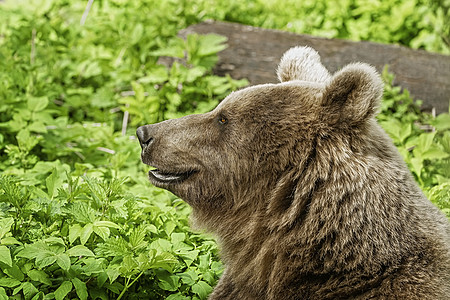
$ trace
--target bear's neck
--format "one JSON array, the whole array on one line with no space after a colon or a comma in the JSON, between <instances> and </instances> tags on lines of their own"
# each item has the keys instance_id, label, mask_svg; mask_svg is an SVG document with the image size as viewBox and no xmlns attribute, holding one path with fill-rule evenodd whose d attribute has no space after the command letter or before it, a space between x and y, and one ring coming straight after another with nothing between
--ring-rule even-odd
<instances>
[{"instance_id":1,"label":"bear's neck","mask_svg":"<svg viewBox=\"0 0 450 300\"><path fill-rule=\"evenodd\" d=\"M398 261L407 249L399 249L398 245L406 244L411 245L416 244L415 228L419 222L415 216L414 207L398 196L409 198L420 193L404 163L399 159L393 161L391 156L384 160L381 156L368 156L363 153L353 153L346 147L320 145L323 152L318 151L300 170L290 169L277 179L261 179L259 185L269 187L257 193L247 194L247 199L235 199L235 203L245 203L217 216L209 226L217 233L222 249L222 256L229 273L233 273L235 280L244 284L248 281L264 286L280 268L279 273L293 272L299 276L307 274L336 274L353 272L357 270L362 274L373 274L380 271L393 261ZM282 261L289 261L293 264L289 266L277 265Z\"/></svg>"}]
</instances>

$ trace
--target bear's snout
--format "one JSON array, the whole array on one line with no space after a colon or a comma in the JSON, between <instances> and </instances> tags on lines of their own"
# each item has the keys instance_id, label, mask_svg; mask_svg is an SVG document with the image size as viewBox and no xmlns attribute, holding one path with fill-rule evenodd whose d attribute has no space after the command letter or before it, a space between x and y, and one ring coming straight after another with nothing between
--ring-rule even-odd
<instances>
[{"instance_id":1,"label":"bear's snout","mask_svg":"<svg viewBox=\"0 0 450 300\"><path fill-rule=\"evenodd\" d=\"M141 148L143 149L147 147L152 143L154 139L153 138L152 133L149 127L149 125L144 125L146 126L142 126L137 129L136 134L140 143Z\"/></svg>"}]
</instances>

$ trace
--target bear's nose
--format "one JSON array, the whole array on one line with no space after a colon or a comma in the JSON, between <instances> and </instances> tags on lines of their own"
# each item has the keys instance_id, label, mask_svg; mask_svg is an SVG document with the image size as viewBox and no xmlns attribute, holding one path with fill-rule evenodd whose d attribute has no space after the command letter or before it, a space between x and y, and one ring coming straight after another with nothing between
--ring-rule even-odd
<instances>
[{"instance_id":1,"label":"bear's nose","mask_svg":"<svg viewBox=\"0 0 450 300\"><path fill-rule=\"evenodd\" d=\"M142 149L146 148L147 147L153 142L153 138L150 134L150 131L147 126L142 126L137 129L136 134L140 143Z\"/></svg>"}]
</instances>

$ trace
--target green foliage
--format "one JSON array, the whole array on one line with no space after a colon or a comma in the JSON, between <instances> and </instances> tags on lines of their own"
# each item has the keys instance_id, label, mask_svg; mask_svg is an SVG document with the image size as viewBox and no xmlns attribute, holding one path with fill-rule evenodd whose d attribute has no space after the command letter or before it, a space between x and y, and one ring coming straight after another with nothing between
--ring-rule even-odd
<instances>
[{"instance_id":1,"label":"green foliage","mask_svg":"<svg viewBox=\"0 0 450 300\"><path fill-rule=\"evenodd\" d=\"M247 24L267 28L278 29L330 38L339 38L357 40L369 40L383 43L400 44L415 48L421 48L431 51L446 53L450 53L450 2L443 0L395 0L391 1L383 0L346 0L342 1L312 0L299 1L295 0L247 0L209 1L199 1L201 3L208 3L210 8L205 6L206 16L210 18Z\"/></svg>"},{"instance_id":2,"label":"green foliage","mask_svg":"<svg viewBox=\"0 0 450 300\"><path fill-rule=\"evenodd\" d=\"M149 185L146 175L147 168L139 161L139 146L134 137L135 128L139 125L210 110L228 93L247 84L245 80L214 76L211 71L217 61L216 53L226 48L226 38L215 35L188 35L185 41L177 36L178 31L193 23L212 18L329 37L363 39L400 44L448 53L448 6L445 1L433 1L429 7L424 0L404 1L376 1L350 0L342 2L322 1L198 0L138 1L96 0L81 23L88 1L38 0L21 2L11 1L0 2L0 161L0 299L206 299L222 271L215 243L210 237L190 231L188 224L189 206L170 194ZM386 89L379 119L397 145L417 180L431 200L450 217L450 131L450 117L446 113L435 118L422 114L407 92L392 86L392 76L385 72Z\"/></svg>"},{"instance_id":3,"label":"green foliage","mask_svg":"<svg viewBox=\"0 0 450 300\"><path fill-rule=\"evenodd\" d=\"M192 296L205 300L222 271L222 266L217 257L217 247L211 239L190 231L187 218L189 207L168 193L150 186L141 186L141 193L148 196L137 196L124 191L125 179L100 180L92 177L79 177L67 174L59 181L48 180L45 189L25 185L8 176L0 176L0 190L4 196L1 200L3 215L0 221L0 285L14 299L19 299L21 294L27 299L53 299L61 299L77 297L81 299L100 297L104 299L125 297L131 299L135 298L164 299L171 294L181 297ZM55 167L49 178L62 178Z\"/></svg>"},{"instance_id":4,"label":"green foliage","mask_svg":"<svg viewBox=\"0 0 450 300\"><path fill-rule=\"evenodd\" d=\"M378 118L382 126L390 136L397 147L415 178L431 201L433 202L450 217L450 120L450 114L445 113L435 117L425 114L420 113L419 106L420 102L414 102L406 90L401 91L400 87L392 87L393 75L388 73L386 68L383 73L383 77L386 83L380 114Z\"/></svg>"}]
</instances>

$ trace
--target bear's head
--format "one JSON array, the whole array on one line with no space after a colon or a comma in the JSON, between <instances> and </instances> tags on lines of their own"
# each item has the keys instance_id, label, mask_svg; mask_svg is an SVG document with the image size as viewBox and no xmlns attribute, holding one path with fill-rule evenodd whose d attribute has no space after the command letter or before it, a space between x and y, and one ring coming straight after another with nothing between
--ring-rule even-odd
<instances>
[{"instance_id":1,"label":"bear's head","mask_svg":"<svg viewBox=\"0 0 450 300\"><path fill-rule=\"evenodd\" d=\"M138 128L137 133L142 149L142 161L153 167L149 174L150 181L156 186L169 190L190 204L194 210L210 217L237 212L240 208L252 211L271 209L275 211L286 209L284 202L271 203L274 191L279 196L287 198L307 167L314 161L316 171L326 178L329 160L318 160L318 148L323 140L331 140L337 147L323 149L325 154L333 155L332 151L341 151L340 155L350 155L346 152L351 151L344 141L362 136L373 123L383 88L379 76L371 66L360 63L350 64L331 76L321 63L318 53L309 47L296 47L287 51L281 60L277 72L280 83L253 86L231 93L211 112L188 116Z\"/></svg>"}]
</instances>

